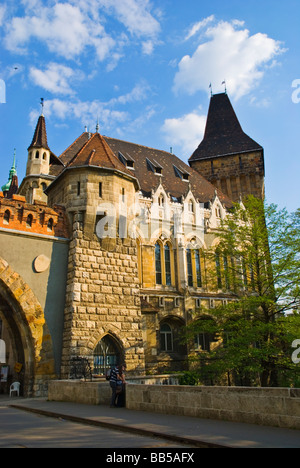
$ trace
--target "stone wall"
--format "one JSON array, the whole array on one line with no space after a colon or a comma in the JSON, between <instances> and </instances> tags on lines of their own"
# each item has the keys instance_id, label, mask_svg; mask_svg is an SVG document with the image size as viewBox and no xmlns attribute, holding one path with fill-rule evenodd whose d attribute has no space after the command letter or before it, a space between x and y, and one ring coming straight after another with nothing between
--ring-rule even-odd
<instances>
[{"instance_id":1,"label":"stone wall","mask_svg":"<svg viewBox=\"0 0 300 468\"><path fill-rule=\"evenodd\" d=\"M251 194L258 198L262 198L264 194L264 161L263 152L259 151L251 153L222 156L217 158L207 159L192 162L192 167L230 198L234 201L238 202L241 194L244 197Z\"/></svg>"},{"instance_id":2,"label":"stone wall","mask_svg":"<svg viewBox=\"0 0 300 468\"><path fill-rule=\"evenodd\" d=\"M300 389L278 388L219 387L166 386L144 385L128 385L127 392L127 409L180 415L211 419L223 420L246 423L270 426L300 429Z\"/></svg>"},{"instance_id":3,"label":"stone wall","mask_svg":"<svg viewBox=\"0 0 300 468\"><path fill-rule=\"evenodd\" d=\"M198 387L170 385L151 385L127 384L126 407L133 410L179 415L209 419L222 420L293 429L300 429L300 389L278 388L217 387ZM64 401L85 404L102 404L109 405L111 392L108 382L52 381L49 385L48 400L53 401Z\"/></svg>"}]
</instances>

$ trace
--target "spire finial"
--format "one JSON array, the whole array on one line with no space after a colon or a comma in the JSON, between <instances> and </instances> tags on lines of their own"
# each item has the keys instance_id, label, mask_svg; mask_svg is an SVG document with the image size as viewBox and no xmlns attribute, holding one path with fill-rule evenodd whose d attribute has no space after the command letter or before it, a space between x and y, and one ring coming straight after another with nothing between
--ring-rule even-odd
<instances>
[{"instance_id":1,"label":"spire finial","mask_svg":"<svg viewBox=\"0 0 300 468\"><path fill-rule=\"evenodd\" d=\"M99 118L97 117L96 132L97 133L99 133Z\"/></svg>"},{"instance_id":2,"label":"spire finial","mask_svg":"<svg viewBox=\"0 0 300 468\"><path fill-rule=\"evenodd\" d=\"M11 167L16 168L16 148L14 148L14 153L13 162L13 166Z\"/></svg>"},{"instance_id":3,"label":"spire finial","mask_svg":"<svg viewBox=\"0 0 300 468\"><path fill-rule=\"evenodd\" d=\"M211 97L213 96L212 86L211 82L209 86L210 89Z\"/></svg>"},{"instance_id":4,"label":"spire finial","mask_svg":"<svg viewBox=\"0 0 300 468\"><path fill-rule=\"evenodd\" d=\"M225 94L227 94L227 90L226 81L225 80L222 82L222 86L224 83L225 87Z\"/></svg>"},{"instance_id":5,"label":"spire finial","mask_svg":"<svg viewBox=\"0 0 300 468\"><path fill-rule=\"evenodd\" d=\"M41 116L44 116L44 98L41 98L41 103L40 101L41 105Z\"/></svg>"}]
</instances>

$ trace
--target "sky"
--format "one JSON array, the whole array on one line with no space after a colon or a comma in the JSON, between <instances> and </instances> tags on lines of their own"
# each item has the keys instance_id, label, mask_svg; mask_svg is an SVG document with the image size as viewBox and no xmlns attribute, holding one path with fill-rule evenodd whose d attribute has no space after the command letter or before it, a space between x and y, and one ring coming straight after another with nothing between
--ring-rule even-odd
<instances>
[{"instance_id":1,"label":"sky","mask_svg":"<svg viewBox=\"0 0 300 468\"><path fill-rule=\"evenodd\" d=\"M300 152L299 147L300 113L300 35L299 30L300 0L227 0L159 0L2 0L0 6L0 185L6 184L15 148L19 181L25 176L27 153L41 109L40 101L43 97L49 147L58 157L86 128L93 133L99 120L100 134L156 148L173 152L186 163L203 138L211 91L215 94L226 90L244 131L264 148L266 172L266 200L292 212L300 207Z\"/></svg>"}]
</instances>

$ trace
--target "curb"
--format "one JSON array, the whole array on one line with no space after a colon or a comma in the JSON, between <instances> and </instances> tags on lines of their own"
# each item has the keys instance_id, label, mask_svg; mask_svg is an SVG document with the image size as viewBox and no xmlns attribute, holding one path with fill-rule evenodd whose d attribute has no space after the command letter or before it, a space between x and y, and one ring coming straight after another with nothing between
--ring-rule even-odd
<instances>
[{"instance_id":1,"label":"curb","mask_svg":"<svg viewBox=\"0 0 300 468\"><path fill-rule=\"evenodd\" d=\"M163 432L143 429L132 426L124 426L117 424L99 420L96 420L53 412L45 410L25 407L21 405L17 405L11 404L9 407L23 411L41 415L47 417L62 419L76 423L105 428L107 429L130 433L137 435L157 438L185 445L190 445L197 448L232 448L227 446L203 441L189 437L170 434Z\"/></svg>"}]
</instances>

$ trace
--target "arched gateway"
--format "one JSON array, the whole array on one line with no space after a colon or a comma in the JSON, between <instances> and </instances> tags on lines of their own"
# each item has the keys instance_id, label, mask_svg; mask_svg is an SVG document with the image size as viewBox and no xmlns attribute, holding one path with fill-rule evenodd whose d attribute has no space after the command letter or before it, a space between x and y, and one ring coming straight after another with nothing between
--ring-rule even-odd
<instances>
[{"instance_id":1,"label":"arched gateway","mask_svg":"<svg viewBox=\"0 0 300 468\"><path fill-rule=\"evenodd\" d=\"M10 378L21 382L21 393L25 396L40 395L47 379L55 377L54 368L54 363L51 337L47 328L42 307L31 289L24 281L19 274L14 271L5 260L0 258L0 320L2 323L2 328L5 332L8 361Z\"/></svg>"}]
</instances>

